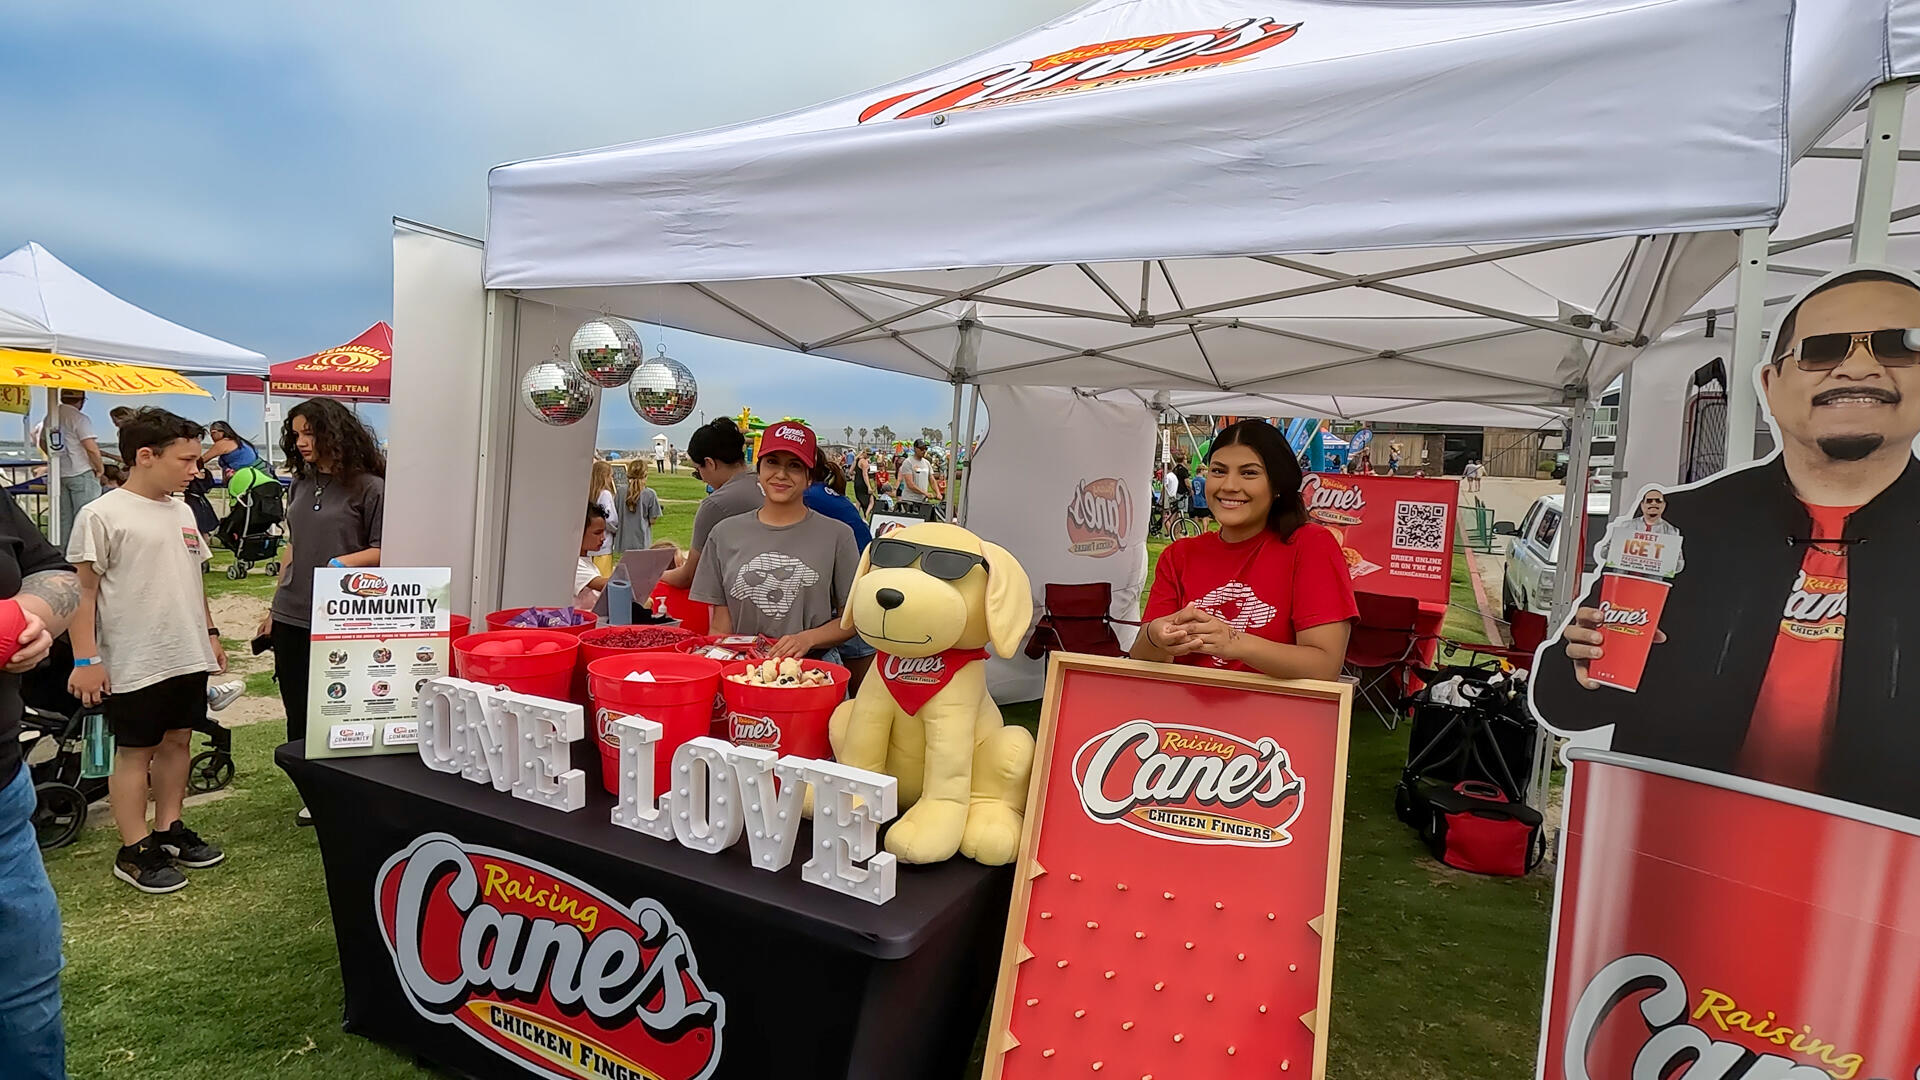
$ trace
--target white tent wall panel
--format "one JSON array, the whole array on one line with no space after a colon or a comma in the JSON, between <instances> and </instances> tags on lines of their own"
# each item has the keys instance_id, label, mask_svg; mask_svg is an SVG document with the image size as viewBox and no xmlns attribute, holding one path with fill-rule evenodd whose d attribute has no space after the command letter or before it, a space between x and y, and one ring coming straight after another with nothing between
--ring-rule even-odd
<instances>
[{"instance_id":1,"label":"white tent wall panel","mask_svg":"<svg viewBox=\"0 0 1920 1080\"><path fill-rule=\"evenodd\" d=\"M597 313L520 300L501 370L509 374L500 387L513 403L503 410L510 419L507 489L502 511L505 529L498 603L501 608L531 606L568 606L575 592L574 581L600 413L607 403L606 391L590 413L572 425L557 428L536 420L519 405L519 380L531 366L560 358L578 326Z\"/></svg>"},{"instance_id":2,"label":"white tent wall panel","mask_svg":"<svg viewBox=\"0 0 1920 1080\"><path fill-rule=\"evenodd\" d=\"M1633 365L1626 444L1616 448L1614 475L1628 477L1626 489L1616 482L1615 489L1624 499L1644 485L1671 485L1680 482L1684 449L1684 420L1688 387L1694 371L1717 357L1727 362L1733 349L1731 333L1720 329L1711 340L1698 332L1670 338L1644 351ZM1613 516L1620 516L1621 507L1616 503Z\"/></svg>"},{"instance_id":3,"label":"white tent wall panel","mask_svg":"<svg viewBox=\"0 0 1920 1080\"><path fill-rule=\"evenodd\" d=\"M387 428L389 462L382 561L395 566L451 566L452 576L451 608L456 613L471 613L476 533L447 527L449 522L475 521L481 476L480 440L483 422L482 361L486 323L486 292L481 284L480 243L396 221L393 239L394 279L394 352L406 362L395 365Z\"/></svg>"}]
</instances>

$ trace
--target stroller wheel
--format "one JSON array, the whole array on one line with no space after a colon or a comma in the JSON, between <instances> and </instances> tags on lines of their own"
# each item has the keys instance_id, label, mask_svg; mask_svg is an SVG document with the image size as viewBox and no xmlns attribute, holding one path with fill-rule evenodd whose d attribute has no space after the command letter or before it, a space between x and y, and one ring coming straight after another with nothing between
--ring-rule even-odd
<instances>
[{"instance_id":1,"label":"stroller wheel","mask_svg":"<svg viewBox=\"0 0 1920 1080\"><path fill-rule=\"evenodd\" d=\"M196 793L206 793L222 789L232 782L234 774L234 763L230 754L217 750L209 750L196 755L190 762L187 784L189 791Z\"/></svg>"},{"instance_id":2,"label":"stroller wheel","mask_svg":"<svg viewBox=\"0 0 1920 1080\"><path fill-rule=\"evenodd\" d=\"M38 847L44 850L61 847L73 842L84 828L87 812L87 798L79 789L67 784L51 782L35 785L36 803L32 816Z\"/></svg>"},{"instance_id":3,"label":"stroller wheel","mask_svg":"<svg viewBox=\"0 0 1920 1080\"><path fill-rule=\"evenodd\" d=\"M271 561L265 564L265 569L270 576L276 576L280 574L283 568L281 562L277 561Z\"/></svg>"},{"instance_id":4,"label":"stroller wheel","mask_svg":"<svg viewBox=\"0 0 1920 1080\"><path fill-rule=\"evenodd\" d=\"M247 575L247 569L245 565L237 562L228 566L226 572L226 576L231 580L243 580Z\"/></svg>"}]
</instances>

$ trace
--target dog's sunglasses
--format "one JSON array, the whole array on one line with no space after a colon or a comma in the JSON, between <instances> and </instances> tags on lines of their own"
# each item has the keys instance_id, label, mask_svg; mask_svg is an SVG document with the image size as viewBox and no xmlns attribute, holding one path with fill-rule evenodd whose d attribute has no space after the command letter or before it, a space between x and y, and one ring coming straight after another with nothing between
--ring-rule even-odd
<instances>
[{"instance_id":1,"label":"dog's sunglasses","mask_svg":"<svg viewBox=\"0 0 1920 1080\"><path fill-rule=\"evenodd\" d=\"M1801 370L1816 373L1830 371L1842 365L1858 343L1865 343L1874 359L1884 367L1905 367L1920 363L1920 329L1893 328L1866 332L1840 332L1810 335L1802 339L1795 351L1796 364Z\"/></svg>"},{"instance_id":2,"label":"dog's sunglasses","mask_svg":"<svg viewBox=\"0 0 1920 1080\"><path fill-rule=\"evenodd\" d=\"M964 577L976 566L987 566L984 556L943 548L929 546L897 539L878 539L872 542L869 551L872 568L902 568L910 566L919 561L921 570L939 580L956 581Z\"/></svg>"}]
</instances>

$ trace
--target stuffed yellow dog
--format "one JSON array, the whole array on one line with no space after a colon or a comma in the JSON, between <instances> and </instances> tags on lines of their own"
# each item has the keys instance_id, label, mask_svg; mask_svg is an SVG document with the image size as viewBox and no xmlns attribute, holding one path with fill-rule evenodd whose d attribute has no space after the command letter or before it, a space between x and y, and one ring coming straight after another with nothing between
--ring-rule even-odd
<instances>
[{"instance_id":1,"label":"stuffed yellow dog","mask_svg":"<svg viewBox=\"0 0 1920 1080\"><path fill-rule=\"evenodd\" d=\"M1034 751L1032 735L1020 727L1006 727L985 683L986 644L1003 656L1013 656L1030 628L1032 605L1028 575L1008 552L955 525L928 523L908 527L873 542L862 557L843 620L880 653L855 698L838 706L828 732L837 761L897 778L899 805L909 808L887 833L885 847L904 863L943 862L958 851L987 866L1010 863L1017 854Z\"/></svg>"}]
</instances>

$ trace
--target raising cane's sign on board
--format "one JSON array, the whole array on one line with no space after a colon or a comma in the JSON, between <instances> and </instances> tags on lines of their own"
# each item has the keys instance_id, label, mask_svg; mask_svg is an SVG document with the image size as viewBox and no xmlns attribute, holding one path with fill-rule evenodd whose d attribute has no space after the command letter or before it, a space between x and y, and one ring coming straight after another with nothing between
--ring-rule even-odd
<instances>
[{"instance_id":1,"label":"raising cane's sign on board","mask_svg":"<svg viewBox=\"0 0 1920 1080\"><path fill-rule=\"evenodd\" d=\"M1327 528L1340 545L1356 590L1444 604L1449 600L1458 484L1453 479L1310 473L1303 480L1301 491L1309 519Z\"/></svg>"},{"instance_id":2,"label":"raising cane's sign on board","mask_svg":"<svg viewBox=\"0 0 1920 1080\"><path fill-rule=\"evenodd\" d=\"M1350 692L1343 684L1275 681L1262 676L1056 654L1051 663L1013 902L989 1039L987 1080L1091 1074L1174 1077L1323 1075Z\"/></svg>"}]
</instances>

